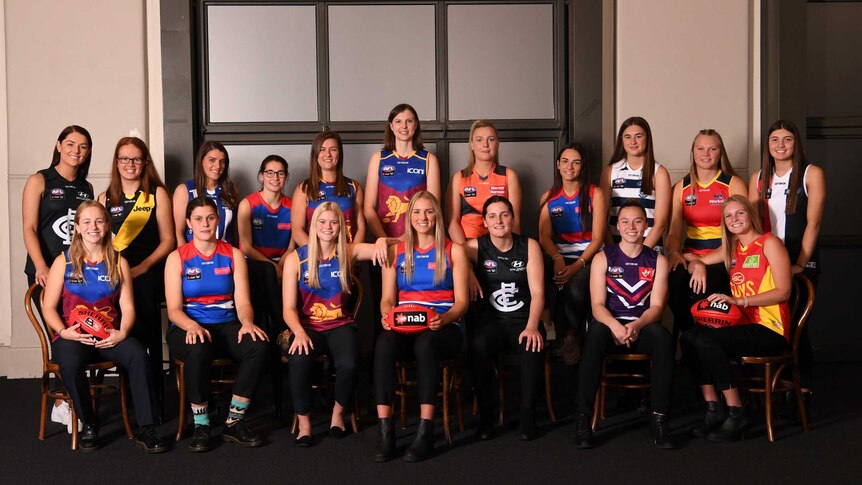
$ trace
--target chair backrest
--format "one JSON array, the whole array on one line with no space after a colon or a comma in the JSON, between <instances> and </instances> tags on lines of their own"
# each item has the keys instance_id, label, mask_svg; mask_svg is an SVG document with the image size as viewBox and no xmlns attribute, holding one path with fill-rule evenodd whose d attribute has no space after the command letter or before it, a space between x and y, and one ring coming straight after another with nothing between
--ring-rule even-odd
<instances>
[{"instance_id":1,"label":"chair backrest","mask_svg":"<svg viewBox=\"0 0 862 485\"><path fill-rule=\"evenodd\" d=\"M43 372L47 369L47 365L51 357L51 351L49 341L54 335L53 329L45 323L42 317L41 311L44 301L44 292L42 288L38 283L34 283L28 290L25 295L24 306L28 317L39 339L42 353L43 368ZM33 305L37 292L39 300L38 305L38 315Z\"/></svg>"},{"instance_id":2,"label":"chair backrest","mask_svg":"<svg viewBox=\"0 0 862 485\"><path fill-rule=\"evenodd\" d=\"M791 315L791 346L794 359L798 359L798 351L800 338L807 324L813 305L815 297L815 291L812 282L803 274L798 274L793 277L792 285L793 285L789 304Z\"/></svg>"}]
</instances>

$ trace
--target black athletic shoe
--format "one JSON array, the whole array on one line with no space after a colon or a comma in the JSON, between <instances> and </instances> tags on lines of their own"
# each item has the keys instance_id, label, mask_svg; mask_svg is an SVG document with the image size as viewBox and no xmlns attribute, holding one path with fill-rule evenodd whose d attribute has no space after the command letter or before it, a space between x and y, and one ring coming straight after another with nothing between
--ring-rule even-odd
<instances>
[{"instance_id":1,"label":"black athletic shoe","mask_svg":"<svg viewBox=\"0 0 862 485\"><path fill-rule=\"evenodd\" d=\"M211 449L210 430L210 425L196 425L194 429L194 433L188 445L189 450L193 452L206 452Z\"/></svg>"},{"instance_id":2,"label":"black athletic shoe","mask_svg":"<svg viewBox=\"0 0 862 485\"><path fill-rule=\"evenodd\" d=\"M136 445L142 448L147 453L161 453L166 451L167 447L164 441L157 433L152 425L148 425L143 427L139 433L135 437Z\"/></svg>"},{"instance_id":3,"label":"black athletic shoe","mask_svg":"<svg viewBox=\"0 0 862 485\"><path fill-rule=\"evenodd\" d=\"M225 426L222 435L223 442L232 442L244 447L255 447L263 445L264 441L248 428L243 419L234 424Z\"/></svg>"},{"instance_id":4,"label":"black athletic shoe","mask_svg":"<svg viewBox=\"0 0 862 485\"><path fill-rule=\"evenodd\" d=\"M590 416L584 413L580 413L576 415L576 419L575 446L580 449L588 449L593 447L593 437Z\"/></svg>"},{"instance_id":5,"label":"black athletic shoe","mask_svg":"<svg viewBox=\"0 0 862 485\"><path fill-rule=\"evenodd\" d=\"M84 424L81 432L79 435L79 449L86 452L95 450L98 446L98 429L96 425L92 424Z\"/></svg>"}]
</instances>

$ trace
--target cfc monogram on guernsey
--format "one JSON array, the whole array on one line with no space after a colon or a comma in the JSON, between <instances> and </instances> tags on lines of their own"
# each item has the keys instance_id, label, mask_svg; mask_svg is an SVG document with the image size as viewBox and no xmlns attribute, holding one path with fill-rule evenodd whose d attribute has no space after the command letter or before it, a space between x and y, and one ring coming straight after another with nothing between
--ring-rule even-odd
<instances>
[{"instance_id":1,"label":"cfc monogram on guernsey","mask_svg":"<svg viewBox=\"0 0 862 485\"><path fill-rule=\"evenodd\" d=\"M236 312L233 297L234 287L233 270L234 272L233 247L225 241L218 241L216 249L211 255L205 256L199 252L193 243L187 243L178 249L182 264L183 273L182 280L183 305L185 313L192 319L201 324L214 324L227 323L236 320Z\"/></svg>"},{"instance_id":2,"label":"cfc monogram on guernsey","mask_svg":"<svg viewBox=\"0 0 862 485\"><path fill-rule=\"evenodd\" d=\"M62 318L66 326L70 326L70 315L73 309L82 308L93 310L102 314L115 328L119 328L118 316L119 282L112 285L109 278L107 266L104 260L94 263L82 262L81 273L76 273L69 258L68 249L63 252L66 262L64 273L64 283L62 291ZM55 335L55 339L60 337Z\"/></svg>"},{"instance_id":3,"label":"cfc monogram on guernsey","mask_svg":"<svg viewBox=\"0 0 862 485\"><path fill-rule=\"evenodd\" d=\"M415 151L408 156L402 158L392 151L384 150L380 154L380 161L378 171L377 213L386 234L392 237L399 237L404 234L407 207L411 198L414 194L427 188L427 167L429 153L425 150Z\"/></svg>"},{"instance_id":4,"label":"cfc monogram on guernsey","mask_svg":"<svg viewBox=\"0 0 862 485\"><path fill-rule=\"evenodd\" d=\"M314 211L318 206L324 202L335 202L339 207L343 213L347 227L348 242L353 242L357 230L355 201L356 199L356 182L347 178L349 194L344 196L340 196L335 193L335 184L326 182L321 180L319 184L319 191L316 197L307 201L306 220L306 226L310 227L311 219Z\"/></svg>"},{"instance_id":5,"label":"cfc monogram on guernsey","mask_svg":"<svg viewBox=\"0 0 862 485\"><path fill-rule=\"evenodd\" d=\"M150 255L152 248L157 247L160 243L156 213L156 196L139 190L130 195L125 194L123 200L118 203L106 198L106 204L110 217L114 248L122 253L132 267L136 266Z\"/></svg>"},{"instance_id":6,"label":"cfc monogram on guernsey","mask_svg":"<svg viewBox=\"0 0 862 485\"><path fill-rule=\"evenodd\" d=\"M708 182L704 184L700 182L692 183L690 174L684 178L681 199L684 217L687 227L686 239L684 245L684 252L702 256L721 246L722 206L726 198L730 197L730 186L732 177L720 171Z\"/></svg>"},{"instance_id":7,"label":"cfc monogram on guernsey","mask_svg":"<svg viewBox=\"0 0 862 485\"><path fill-rule=\"evenodd\" d=\"M291 206L292 202L289 197L282 194L278 207L273 210L263 199L260 192L255 192L246 197L250 207L252 223L252 247L271 260L278 261L285 252L290 242L291 234Z\"/></svg>"},{"instance_id":8,"label":"cfc monogram on guernsey","mask_svg":"<svg viewBox=\"0 0 862 485\"><path fill-rule=\"evenodd\" d=\"M774 289L775 285L771 268L763 251L765 241L772 235L766 232L747 246L743 246L738 243L729 269L731 292L735 298L750 297ZM750 321L764 326L788 339L790 330L789 319L789 307L787 302L765 306L750 306L742 309Z\"/></svg>"},{"instance_id":9,"label":"cfc monogram on guernsey","mask_svg":"<svg viewBox=\"0 0 862 485\"><path fill-rule=\"evenodd\" d=\"M513 233L513 246L507 251L503 252L497 249L491 241L490 236L486 234L477 238L479 267L477 273L477 277L484 291L490 307L491 313L500 318L526 320L529 315L531 296L528 283L527 269L528 257L528 238Z\"/></svg>"},{"instance_id":10,"label":"cfc monogram on guernsey","mask_svg":"<svg viewBox=\"0 0 862 485\"><path fill-rule=\"evenodd\" d=\"M489 197L496 195L508 198L508 171L507 167L495 164L492 169L486 177L482 177L474 170L470 177L460 177L456 188L459 194L461 219L460 223L466 238L471 240L489 232L484 226L481 214L484 203Z\"/></svg>"},{"instance_id":11,"label":"cfc monogram on guernsey","mask_svg":"<svg viewBox=\"0 0 862 485\"><path fill-rule=\"evenodd\" d=\"M553 240L559 252L564 258L571 259L579 258L592 240L592 233L584 229L581 217L581 210L591 211L591 208L580 208L580 191L576 192L571 196L566 195L562 188L556 193L549 196L546 206L552 226ZM590 184L589 189L589 198L591 206L595 190L595 185Z\"/></svg>"},{"instance_id":12,"label":"cfc monogram on guernsey","mask_svg":"<svg viewBox=\"0 0 862 485\"><path fill-rule=\"evenodd\" d=\"M304 245L296 249L299 264L298 285L299 295L302 306L300 313L300 322L302 326L320 332L330 330L353 322L352 315L345 314L344 307L350 294L343 292L340 279L341 273L338 259L333 256L318 263L318 278L319 288L310 287L309 283L308 246Z\"/></svg>"},{"instance_id":13,"label":"cfc monogram on guernsey","mask_svg":"<svg viewBox=\"0 0 862 485\"><path fill-rule=\"evenodd\" d=\"M411 303L421 305L435 310L439 315L448 311L454 303L454 286L451 265L451 252L452 242L447 240L445 251L446 270L444 280L438 284L434 284L434 276L436 265L436 247L432 245L426 249L413 248L414 266L412 279L408 282L405 265L405 246L403 242L397 244L397 255L396 259L398 295L398 305Z\"/></svg>"},{"instance_id":14,"label":"cfc monogram on guernsey","mask_svg":"<svg viewBox=\"0 0 862 485\"><path fill-rule=\"evenodd\" d=\"M221 197L221 187L217 186L215 190L206 190L206 197L212 199L216 204L219 217L219 222L216 235L219 240L224 240L231 244L235 244L232 228L234 214L234 210L226 205L224 201ZM188 194L188 201L191 201L198 196L194 180L190 180L185 183ZM191 228L187 228L186 233L186 242L192 241L192 233Z\"/></svg>"},{"instance_id":15,"label":"cfc monogram on guernsey","mask_svg":"<svg viewBox=\"0 0 862 485\"><path fill-rule=\"evenodd\" d=\"M636 257L631 258L624 253L617 244L602 249L607 259L606 284L607 291L606 306L614 317L624 323L632 321L640 317L650 307L650 299L654 281L658 256L656 252L644 247Z\"/></svg>"}]
</instances>

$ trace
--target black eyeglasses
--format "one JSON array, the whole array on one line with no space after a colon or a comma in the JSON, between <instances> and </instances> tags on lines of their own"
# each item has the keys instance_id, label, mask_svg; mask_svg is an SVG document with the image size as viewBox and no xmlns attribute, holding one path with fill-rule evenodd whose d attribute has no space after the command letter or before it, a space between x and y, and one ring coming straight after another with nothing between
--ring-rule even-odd
<instances>
[{"instance_id":1,"label":"black eyeglasses","mask_svg":"<svg viewBox=\"0 0 862 485\"><path fill-rule=\"evenodd\" d=\"M131 163L136 165L140 165L143 164L143 159L139 157L132 158L128 157L118 157L117 160L119 164L126 165Z\"/></svg>"},{"instance_id":2,"label":"black eyeglasses","mask_svg":"<svg viewBox=\"0 0 862 485\"><path fill-rule=\"evenodd\" d=\"M288 174L284 171L280 171L266 170L262 173L268 178L274 178L272 177L285 178Z\"/></svg>"}]
</instances>

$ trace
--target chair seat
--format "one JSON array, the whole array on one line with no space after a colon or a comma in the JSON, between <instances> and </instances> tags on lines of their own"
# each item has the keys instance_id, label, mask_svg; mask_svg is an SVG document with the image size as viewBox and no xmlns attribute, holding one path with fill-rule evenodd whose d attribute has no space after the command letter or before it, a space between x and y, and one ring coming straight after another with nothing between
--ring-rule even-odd
<instances>
[{"instance_id":1,"label":"chair seat","mask_svg":"<svg viewBox=\"0 0 862 485\"><path fill-rule=\"evenodd\" d=\"M184 361L174 358L170 360L175 370L176 383L178 391L178 399L179 403L177 432L175 438L177 442L181 441L186 423L187 416L186 395L184 377ZM211 383L225 386L224 388L211 390L212 393L217 394L226 391L227 387L234 383L233 377L210 378ZM234 362L228 358L217 358L212 360L211 367L225 368L234 366Z\"/></svg>"},{"instance_id":2,"label":"chair seat","mask_svg":"<svg viewBox=\"0 0 862 485\"><path fill-rule=\"evenodd\" d=\"M596 430L600 419L605 419L605 404L607 388L634 389L651 389L651 384L649 372L634 372L608 371L608 365L617 362L640 362L651 363L652 359L649 354L627 353L618 353L605 356L602 364L600 385L595 400L591 426L594 431Z\"/></svg>"}]
</instances>

